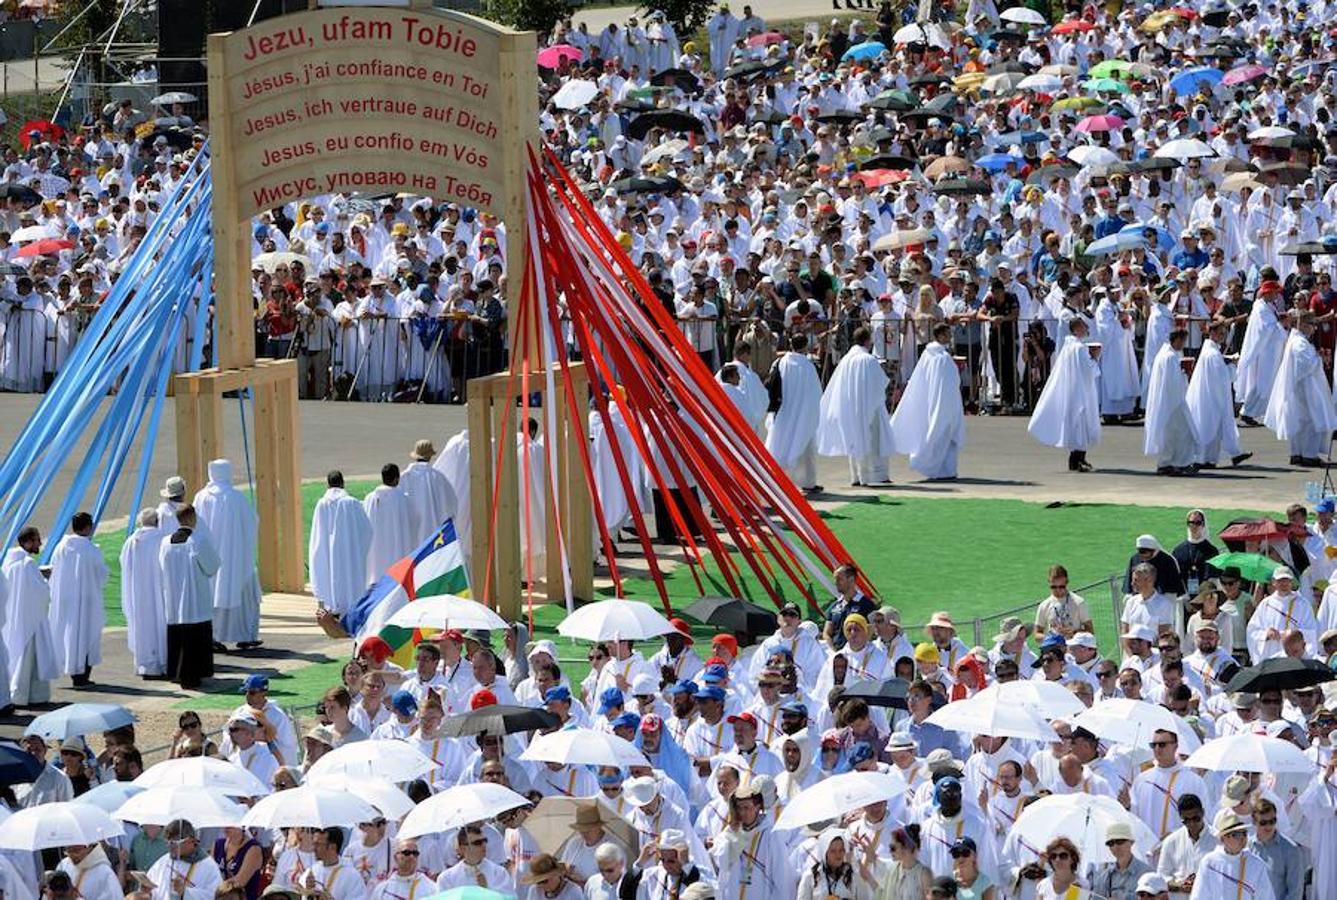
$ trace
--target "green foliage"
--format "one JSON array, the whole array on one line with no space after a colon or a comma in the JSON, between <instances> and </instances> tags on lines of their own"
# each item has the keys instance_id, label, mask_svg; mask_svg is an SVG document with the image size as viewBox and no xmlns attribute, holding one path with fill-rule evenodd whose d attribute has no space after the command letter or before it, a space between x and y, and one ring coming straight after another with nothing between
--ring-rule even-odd
<instances>
[{"instance_id":1,"label":"green foliage","mask_svg":"<svg viewBox=\"0 0 1337 900\"><path fill-rule=\"evenodd\" d=\"M681 39L686 40L685 35L689 35L703 27L718 7L718 0L655 0L644 4L642 8L648 11L662 11Z\"/></svg>"},{"instance_id":2,"label":"green foliage","mask_svg":"<svg viewBox=\"0 0 1337 900\"><path fill-rule=\"evenodd\" d=\"M518 30L538 32L540 44L559 22L571 15L573 7L567 0L487 0L480 12L483 16Z\"/></svg>"}]
</instances>

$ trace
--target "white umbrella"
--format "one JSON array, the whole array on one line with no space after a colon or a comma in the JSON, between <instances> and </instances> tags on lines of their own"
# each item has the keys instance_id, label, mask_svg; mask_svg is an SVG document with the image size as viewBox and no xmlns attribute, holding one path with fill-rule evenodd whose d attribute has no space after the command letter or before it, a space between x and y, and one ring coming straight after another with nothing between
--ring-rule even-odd
<instances>
[{"instance_id":1,"label":"white umbrella","mask_svg":"<svg viewBox=\"0 0 1337 900\"><path fill-rule=\"evenodd\" d=\"M325 754L311 766L307 776L345 775L353 777L382 778L394 783L411 781L431 771L436 766L433 761L414 747L405 742L397 740L366 740L343 745Z\"/></svg>"},{"instance_id":2,"label":"white umbrella","mask_svg":"<svg viewBox=\"0 0 1337 900\"><path fill-rule=\"evenodd\" d=\"M661 143L652 148L642 155L641 164L652 164L663 158L671 158L689 148L689 143L682 139L672 139Z\"/></svg>"},{"instance_id":3,"label":"white umbrella","mask_svg":"<svg viewBox=\"0 0 1337 900\"><path fill-rule=\"evenodd\" d=\"M1005 21L1026 25L1039 26L1047 26L1047 21L1041 13L1026 7L1019 6L1008 8L999 14L999 18Z\"/></svg>"},{"instance_id":4,"label":"white umbrella","mask_svg":"<svg viewBox=\"0 0 1337 900\"><path fill-rule=\"evenodd\" d=\"M873 251L889 251L899 249L917 244L925 243L930 235L928 229L918 228L890 232L877 239L872 246Z\"/></svg>"},{"instance_id":5,"label":"white umbrella","mask_svg":"<svg viewBox=\"0 0 1337 900\"><path fill-rule=\"evenodd\" d=\"M109 814L113 814L128 800L135 795L143 793L145 789L131 782L115 781L109 781L97 786L75 798L74 802L88 804L96 806Z\"/></svg>"},{"instance_id":6,"label":"white umbrella","mask_svg":"<svg viewBox=\"0 0 1337 900\"><path fill-rule=\"evenodd\" d=\"M1040 68L1036 74L1064 76L1070 76L1077 75L1079 70L1075 66L1068 64L1050 64Z\"/></svg>"},{"instance_id":7,"label":"white umbrella","mask_svg":"<svg viewBox=\"0 0 1337 900\"><path fill-rule=\"evenodd\" d=\"M1247 140L1254 141L1284 138L1294 138L1296 133L1289 129L1278 126L1266 126L1253 130L1247 134Z\"/></svg>"},{"instance_id":8,"label":"white umbrella","mask_svg":"<svg viewBox=\"0 0 1337 900\"><path fill-rule=\"evenodd\" d=\"M447 594L417 599L407 603L387 619L387 624L408 629L424 628L442 630L449 628L464 630L476 629L505 630L508 626L504 619L495 612L477 601Z\"/></svg>"},{"instance_id":9,"label":"white umbrella","mask_svg":"<svg viewBox=\"0 0 1337 900\"><path fill-rule=\"evenodd\" d=\"M191 786L175 786L148 789L131 797L111 814L116 818L138 824L165 825L177 819L184 819L197 828L212 828L238 825L246 814L246 807L234 802L218 790Z\"/></svg>"},{"instance_id":10,"label":"white umbrella","mask_svg":"<svg viewBox=\"0 0 1337 900\"><path fill-rule=\"evenodd\" d=\"M950 42L940 26L934 24L922 25L918 23L914 23L902 27L893 34L893 44L909 44L913 43L933 45L941 49L948 49Z\"/></svg>"},{"instance_id":11,"label":"white umbrella","mask_svg":"<svg viewBox=\"0 0 1337 900\"><path fill-rule=\"evenodd\" d=\"M185 104L198 101L198 99L195 95L182 91L170 91L152 98L150 102L155 105L162 106L168 106L178 103Z\"/></svg>"},{"instance_id":12,"label":"white umbrella","mask_svg":"<svg viewBox=\"0 0 1337 900\"><path fill-rule=\"evenodd\" d=\"M341 773L317 775L312 771L303 783L310 786L356 793L377 809L388 819L397 821L413 809L414 805L412 799L390 781L383 778L371 778Z\"/></svg>"},{"instance_id":13,"label":"white umbrella","mask_svg":"<svg viewBox=\"0 0 1337 900\"><path fill-rule=\"evenodd\" d=\"M647 765L648 761L642 752L631 743L611 733L585 728L563 730L535 737L528 748L519 756L520 760L535 762L549 762L574 765L613 766L621 768L631 765Z\"/></svg>"},{"instance_id":14,"label":"white umbrella","mask_svg":"<svg viewBox=\"0 0 1337 900\"><path fill-rule=\"evenodd\" d=\"M1136 747L1148 747L1156 731L1168 731L1179 736L1179 753L1189 754L1201 747L1201 742L1186 722L1162 706L1143 701L1124 698L1114 698L1101 701L1071 720L1072 725L1082 727L1099 737L1108 741Z\"/></svg>"},{"instance_id":15,"label":"white umbrella","mask_svg":"<svg viewBox=\"0 0 1337 900\"><path fill-rule=\"evenodd\" d=\"M1095 145L1081 145L1074 148L1067 153L1067 157L1073 162L1084 167L1090 167L1114 164L1120 160L1111 150Z\"/></svg>"},{"instance_id":16,"label":"white umbrella","mask_svg":"<svg viewBox=\"0 0 1337 900\"><path fill-rule=\"evenodd\" d=\"M189 757L163 761L144 771L133 783L142 788L164 787L181 785L214 788L229 796L240 797L262 796L270 792L270 788L247 770L229 761L211 757Z\"/></svg>"},{"instance_id":17,"label":"white umbrella","mask_svg":"<svg viewBox=\"0 0 1337 900\"><path fill-rule=\"evenodd\" d=\"M908 790L908 785L898 772L863 771L845 773L827 778L803 790L786 804L776 824L777 829L791 829L818 822L838 819L848 813L853 812L875 803L891 800Z\"/></svg>"},{"instance_id":18,"label":"white umbrella","mask_svg":"<svg viewBox=\"0 0 1337 900\"><path fill-rule=\"evenodd\" d=\"M968 699L949 703L931 714L926 721L944 729L969 734L987 735L997 737L1012 737L1049 742L1057 740L1055 730L1031 707L1018 701L1004 699L995 688L989 688Z\"/></svg>"},{"instance_id":19,"label":"white umbrella","mask_svg":"<svg viewBox=\"0 0 1337 900\"><path fill-rule=\"evenodd\" d=\"M1135 855L1145 859L1158 843L1156 836L1146 824L1126 810L1113 798L1101 795L1068 794L1045 797L1029 805L1012 826L1011 835L1029 849L1041 854L1051 841L1059 837L1068 837L1077 847L1083 863L1113 862L1113 856L1105 845L1105 834L1111 824L1126 823L1133 831Z\"/></svg>"},{"instance_id":20,"label":"white umbrella","mask_svg":"<svg viewBox=\"0 0 1337 900\"><path fill-rule=\"evenodd\" d=\"M1034 709L1046 720L1075 716L1088 708L1070 690L1058 683L1028 679L996 684L1000 698L1006 701L1021 703Z\"/></svg>"},{"instance_id":21,"label":"white umbrella","mask_svg":"<svg viewBox=\"0 0 1337 900\"><path fill-rule=\"evenodd\" d=\"M1192 753L1184 763L1191 768L1230 772L1260 772L1313 774L1317 766L1299 748L1287 741L1278 738L1250 733L1242 733L1211 740Z\"/></svg>"},{"instance_id":22,"label":"white umbrella","mask_svg":"<svg viewBox=\"0 0 1337 900\"><path fill-rule=\"evenodd\" d=\"M308 274L314 274L317 267L312 260L304 255L287 251L277 251L260 254L252 258L252 268L259 268L271 275L279 265L291 266L296 263L300 263L305 269Z\"/></svg>"},{"instance_id":23,"label":"white umbrella","mask_svg":"<svg viewBox=\"0 0 1337 900\"><path fill-rule=\"evenodd\" d=\"M418 804L404 819L397 834L401 838L418 837L450 830L469 824L488 820L504 812L529 804L527 798L504 786L488 783L472 783L454 787L433 796Z\"/></svg>"},{"instance_id":24,"label":"white umbrella","mask_svg":"<svg viewBox=\"0 0 1337 900\"><path fill-rule=\"evenodd\" d=\"M1211 147L1201 140L1190 138L1183 138L1169 141L1156 150L1153 156L1157 158L1168 158L1182 161L1194 158L1208 158L1218 155Z\"/></svg>"},{"instance_id":25,"label":"white umbrella","mask_svg":"<svg viewBox=\"0 0 1337 900\"><path fill-rule=\"evenodd\" d=\"M1018 88L1025 77L1019 73L1011 72L1002 72L987 77L981 84L981 90L986 92L995 94L1008 92Z\"/></svg>"},{"instance_id":26,"label":"white umbrella","mask_svg":"<svg viewBox=\"0 0 1337 900\"><path fill-rule=\"evenodd\" d=\"M1064 80L1056 75L1044 73L1037 73L1024 77L1017 85L1018 89L1031 90L1047 94L1052 94L1062 89Z\"/></svg>"},{"instance_id":27,"label":"white umbrella","mask_svg":"<svg viewBox=\"0 0 1337 900\"><path fill-rule=\"evenodd\" d=\"M18 229L12 233L11 240L16 243L29 242L58 237L56 231L48 225L30 225Z\"/></svg>"},{"instance_id":28,"label":"white umbrella","mask_svg":"<svg viewBox=\"0 0 1337 900\"><path fill-rule=\"evenodd\" d=\"M74 845L86 845L122 835L124 827L106 812L94 805L67 801L42 804L17 811L0 825L0 848L30 851Z\"/></svg>"},{"instance_id":29,"label":"white umbrella","mask_svg":"<svg viewBox=\"0 0 1337 900\"><path fill-rule=\"evenodd\" d=\"M599 88L596 82L590 80L574 79L565 83L552 97L553 104L559 109L570 110L583 108L595 97L599 94Z\"/></svg>"},{"instance_id":30,"label":"white umbrella","mask_svg":"<svg viewBox=\"0 0 1337 900\"><path fill-rule=\"evenodd\" d=\"M258 828L351 826L363 822L369 822L382 816L375 807L355 794L344 791L303 785L299 787L274 793L258 801L245 815L241 822L241 826Z\"/></svg>"},{"instance_id":31,"label":"white umbrella","mask_svg":"<svg viewBox=\"0 0 1337 900\"><path fill-rule=\"evenodd\" d=\"M558 633L566 637L594 641L621 640L648 640L677 630L663 615L648 604L640 601L614 598L594 603L582 607L566 617L558 626Z\"/></svg>"}]
</instances>

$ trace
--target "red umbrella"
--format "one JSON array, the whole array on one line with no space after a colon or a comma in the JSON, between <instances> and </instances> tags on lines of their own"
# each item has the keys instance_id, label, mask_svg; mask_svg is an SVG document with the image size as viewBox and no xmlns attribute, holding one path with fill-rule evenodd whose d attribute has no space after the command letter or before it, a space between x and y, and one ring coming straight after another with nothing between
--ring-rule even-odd
<instances>
[{"instance_id":1,"label":"red umbrella","mask_svg":"<svg viewBox=\"0 0 1337 900\"><path fill-rule=\"evenodd\" d=\"M58 141L66 134L62 127L48 120L28 120L19 129L19 139L22 147L27 151L33 141L33 133L37 134L40 140Z\"/></svg>"},{"instance_id":2,"label":"red umbrella","mask_svg":"<svg viewBox=\"0 0 1337 900\"><path fill-rule=\"evenodd\" d=\"M760 47L775 44L780 44L787 40L787 36L781 33L772 31L750 37L747 42L750 47Z\"/></svg>"},{"instance_id":3,"label":"red umbrella","mask_svg":"<svg viewBox=\"0 0 1337 900\"><path fill-rule=\"evenodd\" d=\"M1123 119L1118 116L1110 114L1102 114L1089 116L1081 120L1076 127L1078 131L1089 133L1112 131L1123 127L1125 123Z\"/></svg>"},{"instance_id":4,"label":"red umbrella","mask_svg":"<svg viewBox=\"0 0 1337 900\"><path fill-rule=\"evenodd\" d=\"M1094 24L1084 19L1071 19L1058 23L1051 31L1056 34L1065 34L1077 31L1090 31L1095 27Z\"/></svg>"},{"instance_id":5,"label":"red umbrella","mask_svg":"<svg viewBox=\"0 0 1337 900\"><path fill-rule=\"evenodd\" d=\"M1241 519L1230 522L1220 533L1220 538L1227 543L1240 543L1287 538L1288 532L1285 524L1266 518L1259 519Z\"/></svg>"},{"instance_id":6,"label":"red umbrella","mask_svg":"<svg viewBox=\"0 0 1337 900\"><path fill-rule=\"evenodd\" d=\"M873 169L852 174L850 179L856 179L863 182L866 188L872 189L904 181L909 178L909 172L904 170L888 169Z\"/></svg>"},{"instance_id":7,"label":"red umbrella","mask_svg":"<svg viewBox=\"0 0 1337 900\"><path fill-rule=\"evenodd\" d=\"M1192 9L1182 6L1175 6L1170 9L1171 12L1175 13L1181 17L1190 20L1198 18L1198 12Z\"/></svg>"},{"instance_id":8,"label":"red umbrella","mask_svg":"<svg viewBox=\"0 0 1337 900\"><path fill-rule=\"evenodd\" d=\"M16 257L29 257L45 255L53 255L62 250L72 249L74 245L71 241L60 239L44 239L25 245L16 253Z\"/></svg>"},{"instance_id":9,"label":"red umbrella","mask_svg":"<svg viewBox=\"0 0 1337 900\"><path fill-rule=\"evenodd\" d=\"M1261 65L1253 64L1247 64L1232 69L1226 73L1222 80L1223 85L1231 86L1248 82L1267 74L1268 70Z\"/></svg>"},{"instance_id":10,"label":"red umbrella","mask_svg":"<svg viewBox=\"0 0 1337 900\"><path fill-rule=\"evenodd\" d=\"M568 44L561 44L551 46L539 51L537 55L537 62L540 67L551 69L557 69L563 61L580 62L583 58L583 54L580 49Z\"/></svg>"}]
</instances>

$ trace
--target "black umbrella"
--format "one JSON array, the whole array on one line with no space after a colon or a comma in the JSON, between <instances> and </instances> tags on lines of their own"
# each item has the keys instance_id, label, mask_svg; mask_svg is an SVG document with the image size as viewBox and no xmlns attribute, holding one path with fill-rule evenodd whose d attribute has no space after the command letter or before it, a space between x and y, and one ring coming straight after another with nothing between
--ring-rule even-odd
<instances>
[{"instance_id":1,"label":"black umbrella","mask_svg":"<svg viewBox=\"0 0 1337 900\"><path fill-rule=\"evenodd\" d=\"M480 735L500 736L508 734L554 728L561 725L561 720L555 715L542 708L492 704L463 714L447 717L443 723L443 733L451 737L462 737Z\"/></svg>"},{"instance_id":2,"label":"black umbrella","mask_svg":"<svg viewBox=\"0 0 1337 900\"><path fill-rule=\"evenodd\" d=\"M865 115L857 112L843 110L817 116L816 120L821 123L834 124L843 127L862 121Z\"/></svg>"},{"instance_id":3,"label":"black umbrella","mask_svg":"<svg viewBox=\"0 0 1337 900\"><path fill-rule=\"evenodd\" d=\"M907 91L886 91L863 105L865 109L881 110L895 112L904 112L915 108L914 96Z\"/></svg>"},{"instance_id":4,"label":"black umbrella","mask_svg":"<svg viewBox=\"0 0 1337 900\"><path fill-rule=\"evenodd\" d=\"M770 63L759 60L751 60L731 67L725 70L725 77L731 79L751 80L768 76L783 69L784 62Z\"/></svg>"},{"instance_id":5,"label":"black umbrella","mask_svg":"<svg viewBox=\"0 0 1337 900\"><path fill-rule=\"evenodd\" d=\"M864 700L868 705L899 709L908 709L906 698L909 684L905 679L891 678L881 682L873 681L860 681L845 690L841 696L842 700L856 697Z\"/></svg>"},{"instance_id":6,"label":"black umbrella","mask_svg":"<svg viewBox=\"0 0 1337 900\"><path fill-rule=\"evenodd\" d=\"M611 183L609 187L619 194L640 193L670 193L676 190L682 190L684 186L678 179L668 176L654 176L642 177L638 176L618 180Z\"/></svg>"},{"instance_id":7,"label":"black umbrella","mask_svg":"<svg viewBox=\"0 0 1337 900\"><path fill-rule=\"evenodd\" d=\"M25 750L15 744L5 743L0 745L0 784L9 785L34 782L42 773L44 767L41 762Z\"/></svg>"},{"instance_id":8,"label":"black umbrella","mask_svg":"<svg viewBox=\"0 0 1337 900\"><path fill-rule=\"evenodd\" d=\"M1222 27L1226 24L1229 11L1225 9L1214 9L1203 13L1202 18L1203 23L1211 27Z\"/></svg>"},{"instance_id":9,"label":"black umbrella","mask_svg":"<svg viewBox=\"0 0 1337 900\"><path fill-rule=\"evenodd\" d=\"M942 195L989 195L992 191L991 186L985 181L967 178L958 178L948 177L934 184L932 189L934 193Z\"/></svg>"},{"instance_id":10,"label":"black umbrella","mask_svg":"<svg viewBox=\"0 0 1337 900\"><path fill-rule=\"evenodd\" d=\"M621 111L638 113L651 111L657 108L654 104L646 100L639 98L628 98L616 103L614 108Z\"/></svg>"},{"instance_id":11,"label":"black umbrella","mask_svg":"<svg viewBox=\"0 0 1337 900\"><path fill-rule=\"evenodd\" d=\"M676 86L689 93L696 93L700 88L700 82L695 74L685 69L679 68L672 68L658 72L651 76L650 84L656 86L671 85Z\"/></svg>"},{"instance_id":12,"label":"black umbrella","mask_svg":"<svg viewBox=\"0 0 1337 900\"><path fill-rule=\"evenodd\" d=\"M1337 255L1337 239L1331 238L1325 241L1317 241L1305 242L1283 248L1279 251L1279 255L1288 255L1293 256L1302 254L1317 255Z\"/></svg>"},{"instance_id":13,"label":"black umbrella","mask_svg":"<svg viewBox=\"0 0 1337 900\"><path fill-rule=\"evenodd\" d=\"M0 275L9 276L19 276L29 274L27 269L14 263L6 262L0 262Z\"/></svg>"},{"instance_id":14,"label":"black umbrella","mask_svg":"<svg viewBox=\"0 0 1337 900\"><path fill-rule=\"evenodd\" d=\"M181 151L189 149L192 145L192 133L175 128L161 128L156 130L144 140L147 145L151 145L160 137L164 138L169 146Z\"/></svg>"},{"instance_id":15,"label":"black umbrella","mask_svg":"<svg viewBox=\"0 0 1337 900\"><path fill-rule=\"evenodd\" d=\"M779 125L789 120L788 117L776 110L770 110L748 118L750 123L761 123L770 126Z\"/></svg>"},{"instance_id":16,"label":"black umbrella","mask_svg":"<svg viewBox=\"0 0 1337 900\"><path fill-rule=\"evenodd\" d=\"M928 111L943 113L952 113L958 105L959 99L954 93L942 93L924 102L921 108Z\"/></svg>"},{"instance_id":17,"label":"black umbrella","mask_svg":"<svg viewBox=\"0 0 1337 900\"><path fill-rule=\"evenodd\" d=\"M912 77L908 80L908 84L914 86L943 84L948 80L948 76L938 73L927 72Z\"/></svg>"},{"instance_id":18,"label":"black umbrella","mask_svg":"<svg viewBox=\"0 0 1337 900\"><path fill-rule=\"evenodd\" d=\"M27 186L16 182L8 182L0 185L0 199L16 199L25 205L34 205L42 201L42 197L38 192Z\"/></svg>"},{"instance_id":19,"label":"black umbrella","mask_svg":"<svg viewBox=\"0 0 1337 900\"><path fill-rule=\"evenodd\" d=\"M1054 164L1052 165L1042 165L1036 168L1026 179L1027 184L1047 185L1059 178L1072 178L1080 171L1081 167L1073 164Z\"/></svg>"},{"instance_id":20,"label":"black umbrella","mask_svg":"<svg viewBox=\"0 0 1337 900\"><path fill-rule=\"evenodd\" d=\"M1271 174L1276 175L1280 184L1289 185L1296 185L1301 184L1310 177L1311 172L1309 168L1301 164L1286 162L1278 162L1274 163L1265 163L1259 167L1259 174L1264 175Z\"/></svg>"},{"instance_id":21,"label":"black umbrella","mask_svg":"<svg viewBox=\"0 0 1337 900\"><path fill-rule=\"evenodd\" d=\"M637 140L643 140L651 129L658 128L673 132L691 132L705 134L705 124L697 117L674 110L656 110L638 115L628 126L628 136Z\"/></svg>"},{"instance_id":22,"label":"black umbrella","mask_svg":"<svg viewBox=\"0 0 1337 900\"><path fill-rule=\"evenodd\" d=\"M1259 665L1242 668L1227 684L1225 690L1229 693L1241 692L1258 693L1266 691L1283 691L1309 687L1337 679L1337 672L1318 660L1280 657L1266 660Z\"/></svg>"},{"instance_id":23,"label":"black umbrella","mask_svg":"<svg viewBox=\"0 0 1337 900\"><path fill-rule=\"evenodd\" d=\"M860 170L865 171L884 169L912 170L919 165L919 160L901 155L883 154L868 159L860 164Z\"/></svg>"},{"instance_id":24,"label":"black umbrella","mask_svg":"<svg viewBox=\"0 0 1337 900\"><path fill-rule=\"evenodd\" d=\"M953 116L945 112L921 107L921 108L900 114L899 117L902 122L918 122L922 127L931 119L937 119L942 124L949 124L955 121Z\"/></svg>"},{"instance_id":25,"label":"black umbrella","mask_svg":"<svg viewBox=\"0 0 1337 900\"><path fill-rule=\"evenodd\" d=\"M1033 68L1025 64L1018 61L1006 61L989 67L987 71L990 74L1012 73L1029 74L1033 72Z\"/></svg>"},{"instance_id":26,"label":"black umbrella","mask_svg":"<svg viewBox=\"0 0 1337 900\"><path fill-rule=\"evenodd\" d=\"M1181 167L1182 163L1178 159L1149 157L1144 159L1117 163L1110 167L1109 172L1112 174L1118 172L1126 174L1131 174L1175 169Z\"/></svg>"},{"instance_id":27,"label":"black umbrella","mask_svg":"<svg viewBox=\"0 0 1337 900\"><path fill-rule=\"evenodd\" d=\"M775 609L769 610L746 600L724 597L703 597L682 611L684 615L704 624L715 627L723 631L757 637L773 634L778 628Z\"/></svg>"}]
</instances>

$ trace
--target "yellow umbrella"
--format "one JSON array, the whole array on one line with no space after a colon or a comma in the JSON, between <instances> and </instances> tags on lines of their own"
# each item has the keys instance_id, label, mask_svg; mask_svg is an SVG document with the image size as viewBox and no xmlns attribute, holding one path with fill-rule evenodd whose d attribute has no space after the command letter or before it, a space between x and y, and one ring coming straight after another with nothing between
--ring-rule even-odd
<instances>
[{"instance_id":1,"label":"yellow umbrella","mask_svg":"<svg viewBox=\"0 0 1337 900\"><path fill-rule=\"evenodd\" d=\"M1072 110L1081 110L1096 107L1101 107L1105 105L1102 101L1096 98L1087 96L1080 96L1076 97L1066 98L1057 101L1051 105L1050 110L1058 112Z\"/></svg>"},{"instance_id":2,"label":"yellow umbrella","mask_svg":"<svg viewBox=\"0 0 1337 900\"><path fill-rule=\"evenodd\" d=\"M1181 14L1173 10L1163 10L1152 14L1145 19L1141 26L1142 30L1152 33L1160 31L1173 24L1178 24L1183 18Z\"/></svg>"},{"instance_id":3,"label":"yellow umbrella","mask_svg":"<svg viewBox=\"0 0 1337 900\"><path fill-rule=\"evenodd\" d=\"M988 73L984 72L969 72L955 77L952 82L953 89L960 93L966 93L976 90L988 77Z\"/></svg>"}]
</instances>

